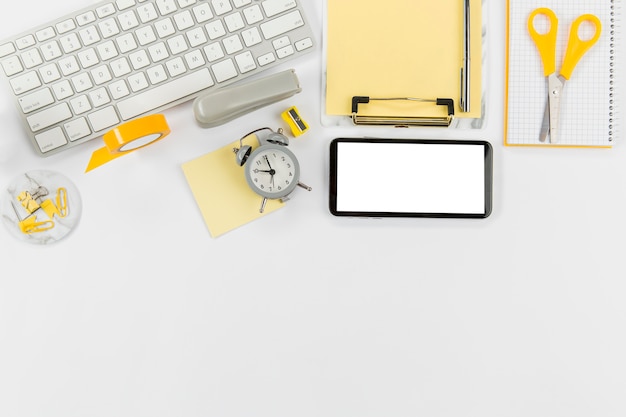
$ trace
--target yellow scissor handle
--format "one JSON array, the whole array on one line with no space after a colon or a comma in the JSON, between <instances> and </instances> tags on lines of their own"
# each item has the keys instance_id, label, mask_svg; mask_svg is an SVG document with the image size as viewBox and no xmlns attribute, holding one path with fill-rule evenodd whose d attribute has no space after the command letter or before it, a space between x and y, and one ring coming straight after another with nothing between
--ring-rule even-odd
<instances>
[{"instance_id":1,"label":"yellow scissor handle","mask_svg":"<svg viewBox=\"0 0 626 417\"><path fill-rule=\"evenodd\" d=\"M585 14L578 17L573 23L570 30L567 50L560 73L564 78L569 80L574 68L582 57L597 41L601 35L602 27L601 22L597 16L590 14ZM579 28L585 22L590 22L594 24L595 28L595 32L592 38L587 40L580 39Z\"/></svg>"},{"instance_id":2,"label":"yellow scissor handle","mask_svg":"<svg viewBox=\"0 0 626 417\"><path fill-rule=\"evenodd\" d=\"M555 13L550 8L539 8L530 13L528 20L528 30L538 50L542 60L544 69L544 76L548 76L556 71L556 45L558 26L558 19ZM535 18L539 15L543 15L547 17L550 24L548 32L544 33L540 33L535 29L534 22Z\"/></svg>"}]
</instances>

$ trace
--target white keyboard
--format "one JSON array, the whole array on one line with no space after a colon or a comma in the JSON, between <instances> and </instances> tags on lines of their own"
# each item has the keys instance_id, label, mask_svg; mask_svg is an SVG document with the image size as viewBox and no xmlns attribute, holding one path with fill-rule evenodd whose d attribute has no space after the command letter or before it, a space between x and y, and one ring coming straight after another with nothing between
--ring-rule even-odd
<instances>
[{"instance_id":1,"label":"white keyboard","mask_svg":"<svg viewBox=\"0 0 626 417\"><path fill-rule=\"evenodd\" d=\"M107 0L0 42L0 63L9 83L9 90L14 96L26 130L37 152L43 156L48 156L98 137L115 126L137 117L157 112L194 98L206 90L220 87L240 80L311 51L314 46L314 39L300 0Z\"/></svg>"}]
</instances>

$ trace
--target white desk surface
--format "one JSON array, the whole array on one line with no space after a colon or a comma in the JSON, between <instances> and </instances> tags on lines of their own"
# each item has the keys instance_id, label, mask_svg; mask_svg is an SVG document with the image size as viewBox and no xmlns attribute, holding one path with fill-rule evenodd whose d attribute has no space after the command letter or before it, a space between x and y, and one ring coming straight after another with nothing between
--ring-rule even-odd
<instances>
[{"instance_id":1,"label":"white desk surface","mask_svg":"<svg viewBox=\"0 0 626 417\"><path fill-rule=\"evenodd\" d=\"M64 240L49 247L27 245L0 228L0 415L9 417L54 416L222 416L360 416L624 416L626 412L626 267L623 242L626 235L626 146L620 142L611 150L505 148L503 142L505 2L491 1L488 12L488 123L482 131L421 129L389 132L397 136L488 139L494 146L494 212L486 221L419 219L359 220L332 217L328 210L328 144L333 137L371 135L371 130L322 127L320 122L321 50L284 67L295 68L304 89L299 95L217 128L204 130L194 124L190 103L165 112L173 132L166 140L84 175L83 171L97 141L48 159L36 156L24 136L10 99L0 97L0 115L4 132L0 148L0 184L30 170L45 169L61 172L75 183L82 195L83 213L78 229ZM183 175L181 164L236 140L243 133L263 125L281 126L280 111L296 104L312 129L290 145L302 161L302 180L313 187L312 193L301 192L283 209L214 240L209 235ZM12 35L83 6L84 0L17 2L0 17L0 38ZM305 4L309 17L321 38L323 16L321 0Z\"/></svg>"}]
</instances>

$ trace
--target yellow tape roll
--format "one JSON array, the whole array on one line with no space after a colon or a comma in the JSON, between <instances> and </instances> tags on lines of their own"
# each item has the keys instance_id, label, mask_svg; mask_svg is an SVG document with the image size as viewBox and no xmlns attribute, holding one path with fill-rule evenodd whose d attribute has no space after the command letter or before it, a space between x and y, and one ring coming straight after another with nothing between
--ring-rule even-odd
<instances>
[{"instance_id":1,"label":"yellow tape roll","mask_svg":"<svg viewBox=\"0 0 626 417\"><path fill-rule=\"evenodd\" d=\"M117 127L103 135L103 139L105 147L97 150L93 153L85 172L92 170L110 161L133 151L142 148L162 139L171 132L166 120L162 114L155 114L130 121Z\"/></svg>"}]
</instances>

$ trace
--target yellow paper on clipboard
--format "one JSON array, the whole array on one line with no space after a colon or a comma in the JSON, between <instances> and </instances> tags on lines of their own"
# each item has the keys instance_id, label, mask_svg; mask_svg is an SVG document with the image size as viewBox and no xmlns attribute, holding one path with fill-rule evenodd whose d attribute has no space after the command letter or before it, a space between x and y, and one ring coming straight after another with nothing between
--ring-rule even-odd
<instances>
[{"instance_id":1,"label":"yellow paper on clipboard","mask_svg":"<svg viewBox=\"0 0 626 417\"><path fill-rule=\"evenodd\" d=\"M455 117L481 118L482 75L481 70L482 48L482 9L481 0L472 0L470 4L470 54L471 58L470 75L470 112L459 112L464 34L463 32L463 0L389 0L382 2L378 0L327 0L326 115L351 115L351 101L353 96L386 97L411 97L427 99L452 98L455 103ZM360 113L381 116L417 116L436 117L446 113L446 108L428 103L394 101L370 102Z\"/></svg>"}]
</instances>

